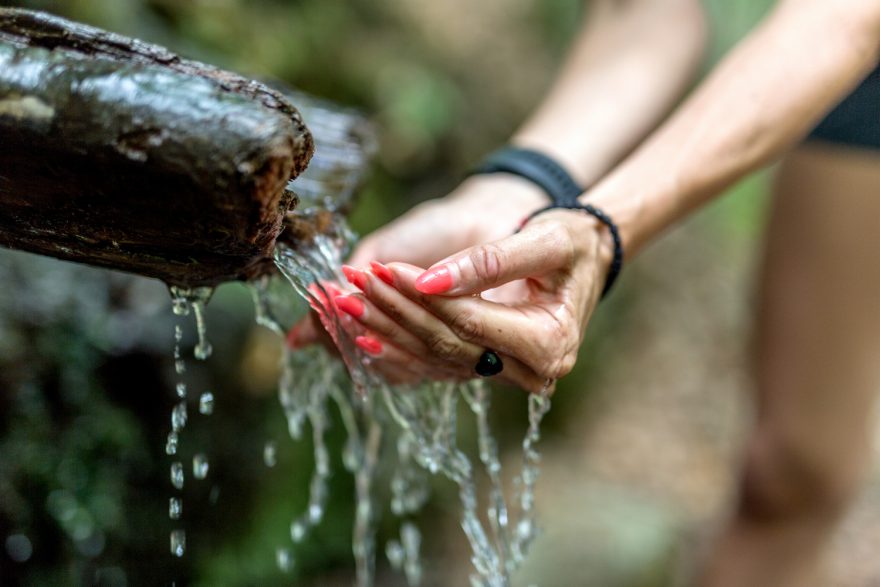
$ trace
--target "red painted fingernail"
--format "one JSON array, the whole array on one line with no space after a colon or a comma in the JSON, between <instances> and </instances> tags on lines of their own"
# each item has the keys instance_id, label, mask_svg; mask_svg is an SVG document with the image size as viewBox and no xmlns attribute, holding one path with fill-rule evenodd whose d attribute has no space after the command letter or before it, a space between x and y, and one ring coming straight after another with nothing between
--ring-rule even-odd
<instances>
[{"instance_id":1,"label":"red painted fingernail","mask_svg":"<svg viewBox=\"0 0 880 587\"><path fill-rule=\"evenodd\" d=\"M370 337L362 336L357 336L355 339L355 344L364 351L370 354L377 355L382 352L383 346L379 340Z\"/></svg>"},{"instance_id":2,"label":"red painted fingernail","mask_svg":"<svg viewBox=\"0 0 880 587\"><path fill-rule=\"evenodd\" d=\"M384 282L389 285L394 285L394 280L392 272L385 266L378 262L372 261L370 263L371 269L374 275L375 275Z\"/></svg>"},{"instance_id":3,"label":"red painted fingernail","mask_svg":"<svg viewBox=\"0 0 880 587\"><path fill-rule=\"evenodd\" d=\"M366 283L366 278L362 272L352 267L343 264L342 270L347 280L352 284L359 289L364 290Z\"/></svg>"},{"instance_id":4,"label":"red painted fingernail","mask_svg":"<svg viewBox=\"0 0 880 587\"><path fill-rule=\"evenodd\" d=\"M335 284L328 282L323 282L322 284L330 296L335 297L341 295L343 293Z\"/></svg>"},{"instance_id":5,"label":"red painted fingernail","mask_svg":"<svg viewBox=\"0 0 880 587\"><path fill-rule=\"evenodd\" d=\"M356 297L345 295L341 296L338 296L334 298L337 307L342 311L356 318L362 317L365 308L363 302Z\"/></svg>"},{"instance_id":6,"label":"red painted fingernail","mask_svg":"<svg viewBox=\"0 0 880 587\"><path fill-rule=\"evenodd\" d=\"M447 265L442 265L438 267L422 273L415 281L415 287L419 292L427 294L438 294L448 291L453 285L452 275Z\"/></svg>"}]
</instances>

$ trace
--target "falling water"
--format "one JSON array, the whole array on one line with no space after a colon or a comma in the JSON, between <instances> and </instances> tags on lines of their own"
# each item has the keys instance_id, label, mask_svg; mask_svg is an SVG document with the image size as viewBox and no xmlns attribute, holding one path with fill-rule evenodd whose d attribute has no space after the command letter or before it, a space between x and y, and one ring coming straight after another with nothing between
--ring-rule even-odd
<instances>
[{"instance_id":1,"label":"falling water","mask_svg":"<svg viewBox=\"0 0 880 587\"><path fill-rule=\"evenodd\" d=\"M354 345L350 320L339 316L331 300L348 286L339 270L355 239L338 210L346 208L365 168L372 146L372 136L359 117L329 107L299 94L294 98L315 137L316 153L307 170L289 186L301 200L293 221L309 227L308 235L295 234L278 240L274 260L282 276L264 276L251 283L257 322L283 337L292 321L285 307L291 300L291 287L315 312L338 349L342 363L317 347L294 352L283 342L278 396L292 440L301 440L308 424L312 438L314 463L306 508L289 523L290 542L274 551L278 569L287 573L295 567L295 548L322 519L327 505L330 455L325 439L332 407L339 412L347 437L342 453L343 466L354 475L356 499L353 545L358 587L372 586L375 566L377 520L383 509L374 503L379 467L390 472L391 513L400 520L400 536L385 543L384 552L392 568L402 571L409 585L420 585L424 575L420 557L422 537L412 518L430 498L430 476L445 477L457 487L461 508L461 526L470 545L474 587L504 587L523 560L535 536L534 493L540 458L537 448L541 420L551 405L546 393L529 396L529 426L523 442L523 467L515 482L515 508L507 506L498 449L488 422L490 390L482 380L465 383L434 382L411 386L389 386L369 368L372 359ZM173 310L180 317L195 313L198 340L193 353L198 360L208 358L212 349L205 336L204 309L212 291L206 287L187 290L172 288ZM478 435L478 459L472 460L456 441L458 409L462 400L475 419ZM176 387L179 402L174 409L165 452L175 456L186 419L187 387L182 381ZM186 537L183 529L174 529L170 536L172 554L183 556ZM175 371L180 376L187 370L180 351L182 328L175 328ZM484 474L489 482L488 495L484 496L486 524L482 520L476 477ZM208 474L208 460L199 452L193 458L193 477L200 480ZM184 466L177 460L171 466L172 485L179 491L184 486ZM264 446L263 461L268 468L277 464L277 444L270 440ZM205 391L198 398L199 414L212 413L214 396ZM169 501L169 519L181 520L183 503L177 495Z\"/></svg>"},{"instance_id":2,"label":"falling water","mask_svg":"<svg viewBox=\"0 0 880 587\"><path fill-rule=\"evenodd\" d=\"M193 350L193 356L199 360L205 360L210 356L212 348L206 337L204 314L205 307L213 292L210 287L185 288L170 286L173 314L185 318L194 312L196 324L197 342ZM188 390L186 382L178 380L175 385L176 396L178 400L172 409L170 417L171 428L166 439L165 452L170 456L177 456L181 435L188 421ZM174 332L174 349L173 353L175 373L182 378L186 371L186 363L181 349L184 333L182 325L177 323ZM182 557L186 549L186 534L183 528L174 528L170 534L170 548L173 556ZM179 461L174 461L170 466L170 480L174 490L181 491L185 483L184 465ZM193 458L193 478L204 479L207 475L209 466L208 461L204 454L198 453ZM183 501L178 494L169 498L168 518L178 523L182 519ZM199 397L199 413L207 415L213 411L213 395L209 392L204 392Z\"/></svg>"},{"instance_id":3,"label":"falling water","mask_svg":"<svg viewBox=\"0 0 880 587\"><path fill-rule=\"evenodd\" d=\"M488 422L490 390L482 380L461 384L437 382L413 386L390 386L368 368L372 359L353 344L350 321L336 311L331 300L347 285L339 270L355 239L341 215L332 211L346 208L365 168L373 139L360 118L297 95L304 119L315 136L316 154L305 173L290 184L301 200L295 217L308 226L319 226L313 233L278 242L275 253L276 266L294 289L316 313L338 349L342 363L316 348L293 352L284 344L278 396L293 440L301 438L306 421L312 429L315 462L307 509L290 523L291 542L300 543L320 520L326 500L329 459L324 437L331 403L339 412L348 436L342 453L343 465L355 476L356 500L353 546L359 587L372 585L375 562L375 526L381 510L373 500L380 454L390 468L391 512L400 519L400 538L388 541L384 550L392 567L403 571L409 585L419 585L424 575L420 561L421 535L411 518L429 499L431 474L443 476L457 485L461 506L461 526L472 548L472 586L497 587L509 585L511 573L520 565L535 535L534 492L540 457L536 445L540 438L540 423L550 406L547 392L553 383L548 380L544 392L529 397L529 424L523 443L523 465L515 481L515 508L508 507L503 488L498 448ZM285 294L276 277L265 277L252 284L258 322L282 336ZM477 466L456 441L458 405L463 400L475 418L478 434L478 461ZM476 482L479 468L489 480L486 510L487 524L482 523ZM285 547L276 551L278 566L284 570L293 567L293 556ZM264 454L267 465L275 459L268 446ZM383 444L394 448L383 452Z\"/></svg>"}]
</instances>

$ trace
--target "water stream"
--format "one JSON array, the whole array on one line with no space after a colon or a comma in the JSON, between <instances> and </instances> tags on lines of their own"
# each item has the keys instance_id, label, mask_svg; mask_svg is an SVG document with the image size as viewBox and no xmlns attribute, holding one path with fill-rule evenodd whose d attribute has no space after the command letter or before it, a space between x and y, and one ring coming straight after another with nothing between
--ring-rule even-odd
<instances>
[{"instance_id":1,"label":"water stream","mask_svg":"<svg viewBox=\"0 0 880 587\"><path fill-rule=\"evenodd\" d=\"M367 166L372 137L359 117L297 94L294 98L315 137L316 154L305 173L289 185L300 199L296 218L317 229L288 243L279 238L274 257L280 275L266 276L251 283L257 322L278 334L283 349L278 394L291 439L300 440L309 428L312 437L314 462L306 508L290 522L290 542L279 544L274 555L279 569L289 571L295 567L295 544L307 540L310 530L321 522L326 507L332 459L325 440L332 409L338 412L347 436L341 457L344 468L354 475L356 504L352 543L359 587L372 586L376 567L376 524L386 507L376 502L377 484L387 484L391 498L387 509L400 520L400 537L387 541L383 550L391 566L403 573L409 585L420 585L424 575L421 559L422 536L413 518L430 497L432 475L447 479L456 487L461 505L461 527L471 547L472 587L505 587L523 560L536 534L534 494L539 464L540 421L551 405L546 393L529 396L529 426L522 444L523 459L512 502L506 496L498 447L489 425L490 389L482 380L463 383L434 382L391 387L370 369L372 359L354 344L351 323L337 313L330 300L348 287L340 268L355 239L342 215ZM291 323L289 308L294 298L302 298L315 311L338 349L338 359L318 347L293 352L283 339ZM172 289L174 312L180 316L195 312L198 340L193 353L198 360L208 358L211 348L205 336L204 309L211 292L201 288L193 290ZM166 446L167 454L176 455L187 416L187 389L182 379L176 388L179 400L172 412L172 426ZM475 459L457 443L458 419L463 412L473 417L478 439ZM171 532L171 551L176 556L184 555L186 535L181 528ZM193 459L192 477L200 479L208 474L208 460L198 451ZM184 467L179 460L171 464L172 486L179 491L184 485ZM180 349L182 330L175 330L175 370L180 377L186 372ZM198 397L199 414L211 414L214 396L206 390ZM183 514L183 502L177 494L170 499L169 517L178 522ZM275 467L277 445L271 441L264 446L263 459L267 467ZM487 495L480 495L477 484L484 478L488 483Z\"/></svg>"},{"instance_id":2,"label":"water stream","mask_svg":"<svg viewBox=\"0 0 880 587\"><path fill-rule=\"evenodd\" d=\"M198 360L205 360L211 355L212 347L207 340L204 316L205 308L214 290L208 287L190 288L183 288L172 286L170 290L173 314L184 319L194 313L196 325L197 342L193 349L193 356ZM181 346L184 336L184 327L176 323L174 333L174 349L173 353L175 372L179 378L175 385L175 390L177 401L173 407L170 414L171 428L166 439L165 452L171 457L177 457L183 431L189 417L187 384L183 379L186 372L186 363ZM169 498L168 517L179 525L183 515L183 499L180 495L185 483L185 472L183 463L179 460L174 460L170 466L170 482L176 493ZM186 550L186 531L181 527L175 527L170 533L170 549L172 556L183 557ZM200 452L193 455L192 474L195 479L200 480L207 478L209 467L208 458ZM198 412L203 415L209 415L213 409L213 395L207 391L198 396Z\"/></svg>"}]
</instances>

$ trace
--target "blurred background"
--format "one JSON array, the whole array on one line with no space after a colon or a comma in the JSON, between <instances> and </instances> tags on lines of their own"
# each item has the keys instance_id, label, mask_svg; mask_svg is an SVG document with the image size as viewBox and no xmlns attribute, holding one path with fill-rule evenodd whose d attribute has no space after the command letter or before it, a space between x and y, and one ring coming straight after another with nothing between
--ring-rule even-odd
<instances>
[{"instance_id":1,"label":"blurred background","mask_svg":"<svg viewBox=\"0 0 880 587\"><path fill-rule=\"evenodd\" d=\"M283 575L275 564L275 548L290 545L289 523L305 506L312 465L310 442L291 442L276 397L278 346L273 334L255 325L250 294L240 283L221 286L207 310L208 334L216 353L205 363L190 362L186 380L192 391L211 389L217 398L213 417L191 417L181 444L185 463L196 446L210 455L211 469L207 481L186 480L184 509L188 553L178 561L168 553L168 457L163 453L170 409L175 402L172 348L175 318L163 283L0 249L0 542L0 584L5 585L246 585L349 585L354 574L350 546L354 485L337 460L343 437L338 424L330 433L335 456L328 515L309 540L293 549L297 567ZM575 373L562 382L546 422L538 506L543 531L516 585L635 587L670 585L686 573L725 513L733 494L738 447L749 418L747 356L753 282L771 173L751 177L662 240L628 268L617 293L597 313ZM546 90L577 22L582 0L248 0L35 0L0 4L38 8L170 47L183 55L262 79L275 80L365 112L379 128L381 149L351 221L358 233L367 233L423 199L444 195L482 155L502 143ZM880 564L871 547L880 540L880 481L876 473L836 538L832 556L839 586L880 584ZM469 569L467 545L458 527L457 501L451 487L438 482L436 496L419 520L425 539L426 585L464 585ZM710 64L760 19L770 2L707 0L714 32ZM525 425L525 397L500 389L493 399L495 428L512 471ZM278 442L278 465L267 469L261 456L267 439ZM378 585L402 584L380 555ZM379 536L397 532L385 522Z\"/></svg>"}]
</instances>

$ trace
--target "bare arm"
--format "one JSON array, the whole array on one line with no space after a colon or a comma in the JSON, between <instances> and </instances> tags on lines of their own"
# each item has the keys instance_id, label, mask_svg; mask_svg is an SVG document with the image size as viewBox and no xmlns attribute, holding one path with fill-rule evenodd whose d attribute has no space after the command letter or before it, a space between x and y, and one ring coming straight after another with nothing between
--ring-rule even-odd
<instances>
[{"instance_id":1,"label":"bare arm","mask_svg":"<svg viewBox=\"0 0 880 587\"><path fill-rule=\"evenodd\" d=\"M641 140L673 106L692 81L701 63L708 34L708 27L700 0L599 0L590 3L579 35L574 41L557 80L538 109L514 136L511 142L540 149L560 161L584 184L594 182Z\"/></svg>"},{"instance_id":2,"label":"bare arm","mask_svg":"<svg viewBox=\"0 0 880 587\"><path fill-rule=\"evenodd\" d=\"M816 121L864 77L880 60L880 0L785 0L762 25L726 57L706 81L650 138L583 197L603 209L620 224L627 253L632 255L663 230L741 176L772 159L802 137ZM400 322L407 332L422 332L436 364L467 369L474 364L477 350L488 348L500 352L505 364L515 367L509 373L524 389L540 390L543 378L556 379L572 370L586 325L597 303L611 257L603 228L591 217L566 211L550 211L535 218L518 234L456 253L423 272L397 263L390 266L395 288L431 311ZM406 302L401 295L371 279L367 285L367 298L384 312L401 316L398 305ZM512 282L524 285L518 303L497 304L474 294ZM567 114L553 109L548 119ZM572 121L579 112L569 112Z\"/></svg>"},{"instance_id":3,"label":"bare arm","mask_svg":"<svg viewBox=\"0 0 880 587\"><path fill-rule=\"evenodd\" d=\"M781 3L765 22L719 64L713 73L661 128L585 197L606 211L619 223L628 255L632 255L662 230L748 172L768 162L803 137L833 105L854 87L880 61L880 0L788 0Z\"/></svg>"},{"instance_id":4,"label":"bare arm","mask_svg":"<svg viewBox=\"0 0 880 587\"><path fill-rule=\"evenodd\" d=\"M543 150L560 161L585 185L592 184L658 124L692 81L702 60L707 28L700 0L594 0L583 18L582 26L546 99L512 139L514 143ZM546 203L546 196L535 185L518 177L499 175L470 177L446 197L428 201L363 239L351 257L352 264L363 268L370 261L403 261L425 267L462 248L501 238L512 231L524 215ZM483 221L488 215L495 219L491 224ZM459 219L453 226L448 221L452 217Z\"/></svg>"}]
</instances>

